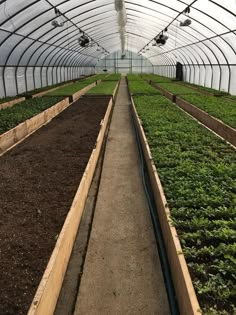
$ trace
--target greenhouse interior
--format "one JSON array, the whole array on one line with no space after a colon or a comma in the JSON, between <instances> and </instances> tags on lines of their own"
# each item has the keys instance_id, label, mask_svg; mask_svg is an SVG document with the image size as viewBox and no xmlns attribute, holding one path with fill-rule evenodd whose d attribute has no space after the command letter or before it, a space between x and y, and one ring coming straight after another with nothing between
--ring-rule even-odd
<instances>
[{"instance_id":1,"label":"greenhouse interior","mask_svg":"<svg viewBox=\"0 0 236 315\"><path fill-rule=\"evenodd\" d=\"M20 0L0 0L0 315L236 315L236 36L236 0Z\"/></svg>"}]
</instances>

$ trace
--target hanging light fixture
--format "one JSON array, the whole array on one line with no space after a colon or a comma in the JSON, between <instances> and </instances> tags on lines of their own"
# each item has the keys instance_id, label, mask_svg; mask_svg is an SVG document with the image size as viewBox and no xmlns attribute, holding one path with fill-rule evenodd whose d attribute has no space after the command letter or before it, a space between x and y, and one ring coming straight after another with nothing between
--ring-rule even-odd
<instances>
[{"instance_id":1,"label":"hanging light fixture","mask_svg":"<svg viewBox=\"0 0 236 315\"><path fill-rule=\"evenodd\" d=\"M188 18L186 19L182 22L180 22L180 27L185 27L190 26L192 22L191 19ZM190 13L190 7L187 7L184 12L184 14L189 15Z\"/></svg>"},{"instance_id":2,"label":"hanging light fixture","mask_svg":"<svg viewBox=\"0 0 236 315\"><path fill-rule=\"evenodd\" d=\"M81 35L79 39L78 38L79 44L82 48L83 47L88 47L89 46L89 42L90 42L88 37L83 33L83 35Z\"/></svg>"}]
</instances>

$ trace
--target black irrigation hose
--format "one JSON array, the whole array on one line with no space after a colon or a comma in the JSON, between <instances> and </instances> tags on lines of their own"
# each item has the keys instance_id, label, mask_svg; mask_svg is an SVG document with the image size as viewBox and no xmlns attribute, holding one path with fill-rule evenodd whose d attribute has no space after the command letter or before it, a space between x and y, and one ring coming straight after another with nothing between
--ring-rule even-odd
<instances>
[{"instance_id":1,"label":"black irrigation hose","mask_svg":"<svg viewBox=\"0 0 236 315\"><path fill-rule=\"evenodd\" d=\"M145 164L142 148L136 123L134 117L134 113L132 110L132 115L135 133L137 141L139 154L141 162L142 168L142 178L143 184L151 215L153 226L157 244L163 273L166 287L169 304L170 310L171 315L179 315L179 310L175 292L171 276L171 273L165 248L164 242L162 234L159 220L156 212L154 199L152 191L150 186L150 182L148 174L146 168L146 162Z\"/></svg>"}]
</instances>

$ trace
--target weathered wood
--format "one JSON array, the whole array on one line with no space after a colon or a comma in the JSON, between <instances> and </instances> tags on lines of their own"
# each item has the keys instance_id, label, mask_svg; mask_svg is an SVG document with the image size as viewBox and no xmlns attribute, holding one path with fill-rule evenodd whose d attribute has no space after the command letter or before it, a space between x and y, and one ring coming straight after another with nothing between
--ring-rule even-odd
<instances>
[{"instance_id":1,"label":"weathered wood","mask_svg":"<svg viewBox=\"0 0 236 315\"><path fill-rule=\"evenodd\" d=\"M209 114L190 103L184 100L177 96L176 100L176 104L202 123L203 124L216 133L230 143L235 146L236 146L236 129L233 128L227 125L222 121L210 115Z\"/></svg>"},{"instance_id":2,"label":"weathered wood","mask_svg":"<svg viewBox=\"0 0 236 315\"><path fill-rule=\"evenodd\" d=\"M101 123L100 131L94 148L91 155L78 189L71 207L64 224L51 257L48 264L33 301L29 310L28 315L52 315L54 312L58 297L60 292L64 277L70 257L77 232L80 222L86 200L93 177L98 159L100 154L102 145L112 110L112 99L111 99L108 106L104 119Z\"/></svg>"},{"instance_id":3,"label":"weathered wood","mask_svg":"<svg viewBox=\"0 0 236 315\"><path fill-rule=\"evenodd\" d=\"M150 179L155 201L157 211L161 227L168 258L170 265L173 281L179 306L181 315L197 315L201 314L199 305L191 279L185 259L183 255L182 250L175 227L171 224L170 213L162 185L155 166L147 140L135 107L134 102L132 98L132 108L134 115L135 122L137 126L140 139Z\"/></svg>"},{"instance_id":4,"label":"weathered wood","mask_svg":"<svg viewBox=\"0 0 236 315\"><path fill-rule=\"evenodd\" d=\"M18 98L14 100L8 102L2 103L0 105L0 110L10 107L14 106L14 105L22 102L25 101L25 97L20 97L22 98Z\"/></svg>"}]
</instances>

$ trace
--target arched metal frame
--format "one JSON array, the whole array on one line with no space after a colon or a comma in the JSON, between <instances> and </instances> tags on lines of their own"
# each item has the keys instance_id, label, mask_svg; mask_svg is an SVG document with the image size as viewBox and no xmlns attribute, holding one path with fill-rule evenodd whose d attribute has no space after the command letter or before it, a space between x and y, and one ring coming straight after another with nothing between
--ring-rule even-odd
<instances>
[{"instance_id":1,"label":"arched metal frame","mask_svg":"<svg viewBox=\"0 0 236 315\"><path fill-rule=\"evenodd\" d=\"M93 73L98 60L103 56L102 51L98 52L94 46L83 49L79 46L77 40L80 28L95 42L106 51L114 52L120 49L119 29L116 20L116 12L114 8L114 0L85 0L78 3L74 0L46 0L18 1L18 5L14 0L1 0L0 6L0 57L2 48L7 56L1 58L0 66L2 70L2 83L5 96L7 93L6 72L9 67L13 67L16 92L19 92L18 72L24 70L25 90L29 89L27 78L28 69L32 69L32 88L36 87L36 76L40 76L40 86L43 86L46 78L46 85L49 85L49 73L51 73L50 82L55 83L70 78L77 78L81 70L86 67ZM126 0L125 2L127 14L127 23L126 30L128 37L130 50L136 53L149 44L156 35L161 33L168 26L169 38L166 45L161 48L151 47L145 56L154 66L154 70L160 68L163 75L173 76L177 59L183 64L185 71L188 75L185 79L196 83L216 87L214 80L218 81L218 90L222 87L223 74L226 66L228 77L228 92L231 88L232 67L236 67L236 47L235 43L236 29L232 26L236 21L236 17L229 0L227 4L221 0L200 0L190 1L172 0L167 2L163 0ZM189 6L191 7L190 17L193 22L189 28L179 28L178 38L176 38L176 28L175 23L179 23L183 17L184 9ZM58 8L65 23L65 28L54 28L50 23L56 18L54 8ZM215 9L216 16L210 15L204 10L203 3ZM218 70L219 78L215 80L215 66ZM26 14L26 18L22 20L22 14ZM28 14L32 9L33 14ZM17 26L13 25L16 20ZM222 15L222 20L218 17Z\"/></svg>"}]
</instances>

